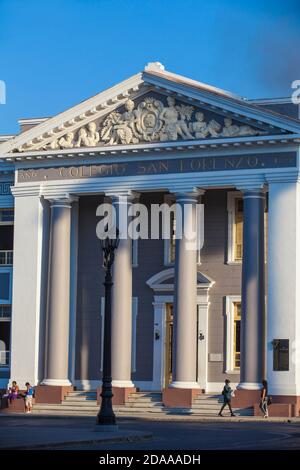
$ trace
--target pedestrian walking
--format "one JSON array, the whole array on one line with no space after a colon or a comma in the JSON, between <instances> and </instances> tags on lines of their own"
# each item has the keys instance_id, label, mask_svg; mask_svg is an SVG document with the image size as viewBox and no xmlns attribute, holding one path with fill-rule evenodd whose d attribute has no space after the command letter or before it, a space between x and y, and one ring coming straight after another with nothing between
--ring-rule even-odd
<instances>
[{"instance_id":1,"label":"pedestrian walking","mask_svg":"<svg viewBox=\"0 0 300 470\"><path fill-rule=\"evenodd\" d=\"M226 406L227 405L230 411L231 415L231 416L235 416L235 415L232 410L231 405L231 399L233 395L233 391L231 387L230 386L230 380L226 378L225 383L222 393L223 397L223 402L224 402L218 415L219 416L223 416L222 413L222 412Z\"/></svg>"},{"instance_id":2,"label":"pedestrian walking","mask_svg":"<svg viewBox=\"0 0 300 470\"><path fill-rule=\"evenodd\" d=\"M263 386L261 390L261 397L260 408L264 415L264 418L268 418L269 414L268 409L269 400L268 391L268 385L266 380L263 380L262 383Z\"/></svg>"}]
</instances>

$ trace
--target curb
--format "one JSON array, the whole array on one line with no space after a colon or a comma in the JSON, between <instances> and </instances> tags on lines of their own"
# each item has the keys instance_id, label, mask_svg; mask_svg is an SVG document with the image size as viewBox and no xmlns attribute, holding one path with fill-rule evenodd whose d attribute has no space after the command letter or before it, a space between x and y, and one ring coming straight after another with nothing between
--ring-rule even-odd
<instances>
[{"instance_id":1,"label":"curb","mask_svg":"<svg viewBox=\"0 0 300 470\"><path fill-rule=\"evenodd\" d=\"M153 413L149 414L141 414L137 415L129 414L116 415L119 421L131 419L131 420L164 421L177 421L202 422L206 423L211 422L231 422L265 423L300 423L300 417L269 417L267 420L262 417L246 416L237 416L233 418L229 416L217 417L219 416L206 416L187 414L173 414L161 415ZM41 418L46 419L78 419L82 418L87 419L92 419L94 415L58 414L45 414L41 413L35 414L34 413L29 416L35 419ZM20 417L26 419L28 415L24 415L23 413L12 413L0 413L0 417L9 417L13 418Z\"/></svg>"},{"instance_id":2,"label":"curb","mask_svg":"<svg viewBox=\"0 0 300 470\"><path fill-rule=\"evenodd\" d=\"M85 445L93 445L99 443L106 443L129 442L135 442L154 438L152 433L141 433L139 434L127 435L123 435L111 437L109 436L100 438L80 439L78 440L74 439L69 441L51 442L44 443L38 444L30 444L4 447L0 447L0 451L11 450L34 450L46 448L56 448L64 446Z\"/></svg>"}]
</instances>

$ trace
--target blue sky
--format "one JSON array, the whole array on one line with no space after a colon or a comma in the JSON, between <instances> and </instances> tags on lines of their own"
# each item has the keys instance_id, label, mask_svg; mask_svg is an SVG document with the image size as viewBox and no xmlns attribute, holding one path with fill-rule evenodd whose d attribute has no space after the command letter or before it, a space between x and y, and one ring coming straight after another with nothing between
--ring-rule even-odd
<instances>
[{"instance_id":1,"label":"blue sky","mask_svg":"<svg viewBox=\"0 0 300 470\"><path fill-rule=\"evenodd\" d=\"M300 0L268 0L263 1L235 0L40 0L0 0L0 79L5 81L7 90L6 105L0 105L0 135L18 132L17 118L53 115L89 97L143 69L147 62L159 60L169 70L231 91L250 98L288 96L291 92L291 81L300 78Z\"/></svg>"}]
</instances>

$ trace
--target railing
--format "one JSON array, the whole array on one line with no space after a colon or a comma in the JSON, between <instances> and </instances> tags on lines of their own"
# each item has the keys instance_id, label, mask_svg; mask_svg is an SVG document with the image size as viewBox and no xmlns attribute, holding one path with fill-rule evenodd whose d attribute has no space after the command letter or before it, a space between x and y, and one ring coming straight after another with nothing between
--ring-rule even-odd
<instances>
[{"instance_id":1,"label":"railing","mask_svg":"<svg viewBox=\"0 0 300 470\"><path fill-rule=\"evenodd\" d=\"M9 365L10 359L10 351L0 351L0 367L7 366Z\"/></svg>"},{"instance_id":2,"label":"railing","mask_svg":"<svg viewBox=\"0 0 300 470\"><path fill-rule=\"evenodd\" d=\"M12 265L13 263L13 250L0 250L0 265Z\"/></svg>"}]
</instances>

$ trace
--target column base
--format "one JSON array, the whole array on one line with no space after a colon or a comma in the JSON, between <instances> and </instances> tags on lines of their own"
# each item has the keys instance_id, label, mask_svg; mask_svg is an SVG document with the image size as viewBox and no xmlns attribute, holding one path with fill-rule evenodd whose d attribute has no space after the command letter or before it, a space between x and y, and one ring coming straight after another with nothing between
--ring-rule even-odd
<instances>
[{"instance_id":1,"label":"column base","mask_svg":"<svg viewBox=\"0 0 300 470\"><path fill-rule=\"evenodd\" d=\"M51 385L41 384L35 388L35 403L61 404L68 392L74 391L74 386Z\"/></svg>"},{"instance_id":2,"label":"column base","mask_svg":"<svg viewBox=\"0 0 300 470\"><path fill-rule=\"evenodd\" d=\"M270 417L300 417L300 396L273 395L269 395L272 397L272 404L268 408L268 412ZM262 416L263 414L259 407L259 403L254 404L254 416Z\"/></svg>"},{"instance_id":3,"label":"column base","mask_svg":"<svg viewBox=\"0 0 300 470\"><path fill-rule=\"evenodd\" d=\"M65 387L72 386L72 383L67 379L44 379L41 384L41 385L54 386L61 386Z\"/></svg>"},{"instance_id":4,"label":"column base","mask_svg":"<svg viewBox=\"0 0 300 470\"><path fill-rule=\"evenodd\" d=\"M174 383L173 385L163 390L163 395L162 399L163 403L166 407L173 408L191 408L194 400L201 392L201 388L182 388L174 387Z\"/></svg>"},{"instance_id":5,"label":"column base","mask_svg":"<svg viewBox=\"0 0 300 470\"><path fill-rule=\"evenodd\" d=\"M260 383L259 383L242 382L237 385L237 389L242 390L259 390L262 388L262 384Z\"/></svg>"},{"instance_id":6,"label":"column base","mask_svg":"<svg viewBox=\"0 0 300 470\"><path fill-rule=\"evenodd\" d=\"M134 386L130 387L119 387L113 386L112 389L113 396L112 400L112 404L115 405L123 405L127 402L130 395L132 393L136 392L136 388ZM97 404L101 405L101 396L102 386L101 386L97 388Z\"/></svg>"}]
</instances>

